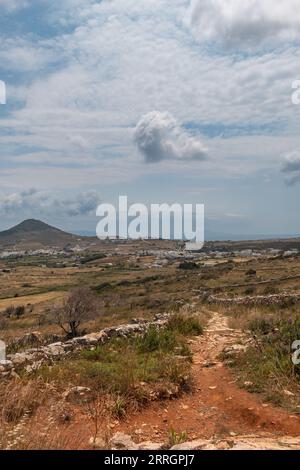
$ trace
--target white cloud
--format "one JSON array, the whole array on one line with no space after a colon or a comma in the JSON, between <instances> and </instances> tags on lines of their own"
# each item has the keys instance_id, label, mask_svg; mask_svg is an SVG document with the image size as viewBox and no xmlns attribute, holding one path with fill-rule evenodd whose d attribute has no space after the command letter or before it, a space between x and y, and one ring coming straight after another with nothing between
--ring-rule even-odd
<instances>
[{"instance_id":1,"label":"white cloud","mask_svg":"<svg viewBox=\"0 0 300 470\"><path fill-rule=\"evenodd\" d=\"M282 166L282 172L286 175L285 180L288 185L292 185L298 182L300 182L300 150L295 150L285 156Z\"/></svg>"},{"instance_id":2,"label":"white cloud","mask_svg":"<svg viewBox=\"0 0 300 470\"><path fill-rule=\"evenodd\" d=\"M14 38L1 38L1 42L2 46L0 52L0 56L1 68L12 71L21 73L32 72L42 72L47 67L56 62L58 57L62 55L62 53L59 49L59 44L51 40L44 40L33 42L32 40L21 37L16 37Z\"/></svg>"},{"instance_id":3,"label":"white cloud","mask_svg":"<svg viewBox=\"0 0 300 470\"><path fill-rule=\"evenodd\" d=\"M24 126L35 134L41 136L41 130L54 134L51 139L54 145L65 145L63 130L73 129L84 137L83 132L93 129L111 129L123 131L125 126L129 127L151 109L166 109L181 122L201 122L204 115L206 122L246 123L261 122L286 119L295 114L295 108L290 105L291 81L298 76L299 49L290 49L279 54L268 54L262 57L253 57L237 62L228 57L211 57L192 47L188 40L188 35L174 23L174 18L158 17L162 10L158 9L155 16L141 16L133 20L125 14L113 15L120 2L103 2L106 6L106 17L102 13L94 17L92 22L85 22L73 32L57 38L50 47L55 57L63 61L64 66L37 77L23 92L26 106L14 114L16 121L11 124ZM118 138L111 141L114 146ZM60 137L56 134L61 128Z\"/></svg>"},{"instance_id":4,"label":"white cloud","mask_svg":"<svg viewBox=\"0 0 300 470\"><path fill-rule=\"evenodd\" d=\"M226 48L238 50L243 49L253 50L263 46L269 47L282 45L282 41L294 41L300 39L300 13L298 0L245 0L241 1L233 0L191 0L191 5L185 17L185 24L190 27L197 40L206 43L215 43L222 48Z\"/></svg>"},{"instance_id":5,"label":"white cloud","mask_svg":"<svg viewBox=\"0 0 300 470\"><path fill-rule=\"evenodd\" d=\"M2 53L7 57L7 68L18 73L18 78L22 79L22 69L37 72L31 82L25 80L20 87L8 84L9 102L15 98L26 103L1 120L2 132L0 136L2 159L5 164L0 176L2 186L20 187L24 182L24 174L32 186L41 179L46 187L66 187L88 184L115 184L132 181L142 174L156 171L154 167L141 168L133 141L131 130L141 118L152 109L168 110L170 114L160 129L160 152L164 161L158 170L181 175L182 171L193 172L192 158L205 156L204 146L208 146L213 158L202 166L222 175L252 173L267 167L273 168L281 154L300 144L290 145L286 132L298 134L297 124L300 108L290 105L291 81L298 77L299 70L300 50L293 47L259 56L247 57L237 61L229 55L216 57L193 43L190 34L182 25L187 0L173 0L171 10L166 0L146 0L142 2L119 0L98 2L75 0L53 3L58 16L68 19L59 8L68 9L76 27L49 40L28 37L10 39ZM279 138L270 142L270 137L259 131L259 138L252 129L247 139L197 138L176 124L173 115L179 123L189 124L214 126L223 123L225 130L238 125L261 127L266 123L284 124L289 131L278 129ZM61 64L56 68L52 66L55 61ZM214 25L214 16L208 23Z\"/></svg>"},{"instance_id":6,"label":"white cloud","mask_svg":"<svg viewBox=\"0 0 300 470\"><path fill-rule=\"evenodd\" d=\"M202 142L198 139L190 135L182 128L178 124L174 117L168 113L163 113L156 111L145 114L139 121L134 132L134 138L139 150L145 158L146 162L151 163L167 159L184 160L205 160L207 151Z\"/></svg>"}]
</instances>

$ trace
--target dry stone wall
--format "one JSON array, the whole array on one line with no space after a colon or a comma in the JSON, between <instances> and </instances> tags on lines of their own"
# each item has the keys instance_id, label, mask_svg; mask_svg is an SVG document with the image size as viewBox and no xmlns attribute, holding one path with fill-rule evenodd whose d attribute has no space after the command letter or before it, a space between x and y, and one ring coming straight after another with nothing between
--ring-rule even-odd
<instances>
[{"instance_id":1,"label":"dry stone wall","mask_svg":"<svg viewBox=\"0 0 300 470\"><path fill-rule=\"evenodd\" d=\"M226 306L235 305L253 306L264 305L275 305L282 306L288 303L295 304L300 302L300 293L296 293L292 294L278 294L266 295L248 296L229 298L224 298L213 295L211 295L205 300L209 303L213 304L217 304Z\"/></svg>"},{"instance_id":2,"label":"dry stone wall","mask_svg":"<svg viewBox=\"0 0 300 470\"><path fill-rule=\"evenodd\" d=\"M142 319L134 319L131 324L126 324L114 327L106 328L98 332L92 333L63 342L61 341L44 346L28 349L26 351L8 355L6 360L0 361L0 379L13 377L17 375L19 371L24 370L29 373L39 369L43 365L48 364L50 365L56 361L76 351L84 349L90 349L96 346L106 344L112 337L128 337L134 334L140 334L144 333L152 326L159 328L165 327L170 316L169 314L160 314L155 316L154 321L148 322Z\"/></svg>"}]
</instances>

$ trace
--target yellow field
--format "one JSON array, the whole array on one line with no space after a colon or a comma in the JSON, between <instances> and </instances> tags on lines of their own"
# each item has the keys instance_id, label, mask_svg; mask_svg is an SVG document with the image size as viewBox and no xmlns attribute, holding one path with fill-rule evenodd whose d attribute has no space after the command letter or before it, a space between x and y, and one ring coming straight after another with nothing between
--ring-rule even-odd
<instances>
[{"instance_id":1,"label":"yellow field","mask_svg":"<svg viewBox=\"0 0 300 470\"><path fill-rule=\"evenodd\" d=\"M38 304L44 302L62 299L66 294L65 292L61 292L51 291L53 292L48 292L40 294L23 296L15 298L0 299L0 310L3 310L10 306L16 307L21 305L34 304Z\"/></svg>"}]
</instances>

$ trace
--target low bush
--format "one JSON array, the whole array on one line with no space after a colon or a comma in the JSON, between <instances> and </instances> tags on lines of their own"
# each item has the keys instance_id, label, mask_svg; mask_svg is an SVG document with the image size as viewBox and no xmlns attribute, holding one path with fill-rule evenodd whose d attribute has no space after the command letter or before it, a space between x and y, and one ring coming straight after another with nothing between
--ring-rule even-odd
<instances>
[{"instance_id":1,"label":"low bush","mask_svg":"<svg viewBox=\"0 0 300 470\"><path fill-rule=\"evenodd\" d=\"M203 333L203 328L199 319L195 316L184 315L176 314L171 317L168 324L168 329L175 331L185 336L202 335Z\"/></svg>"}]
</instances>

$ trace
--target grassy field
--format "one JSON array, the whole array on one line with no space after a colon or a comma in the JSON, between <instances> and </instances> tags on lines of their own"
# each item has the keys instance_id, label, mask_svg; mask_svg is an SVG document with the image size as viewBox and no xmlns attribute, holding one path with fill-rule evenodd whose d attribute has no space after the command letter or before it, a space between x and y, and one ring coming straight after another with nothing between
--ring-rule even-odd
<instances>
[{"instance_id":1,"label":"grassy field","mask_svg":"<svg viewBox=\"0 0 300 470\"><path fill-rule=\"evenodd\" d=\"M84 327L89 331L126 321L133 317L151 318L156 313L167 311L175 311L182 305L188 303L200 304L201 293L206 292L229 297L245 295L258 295L282 292L300 292L300 258L255 259L237 258L230 260L219 260L213 259L198 263L197 269L179 269L179 262L169 262L158 268L152 267L156 259L152 256L138 257L134 255L119 255L96 259L78 266L59 268L52 268L45 266L30 266L18 265L15 260L12 268L11 261L4 267L12 271L1 273L0 294L0 309L3 313L7 307L24 305L26 309L25 315L18 319L14 318L4 321L2 316L2 334L6 339L21 335L22 331L35 330L48 333L53 329L57 334L57 328L47 321L47 313L54 304L59 304L71 288L84 285L89 286L95 294L97 301L94 318L89 320Z\"/></svg>"}]
</instances>

